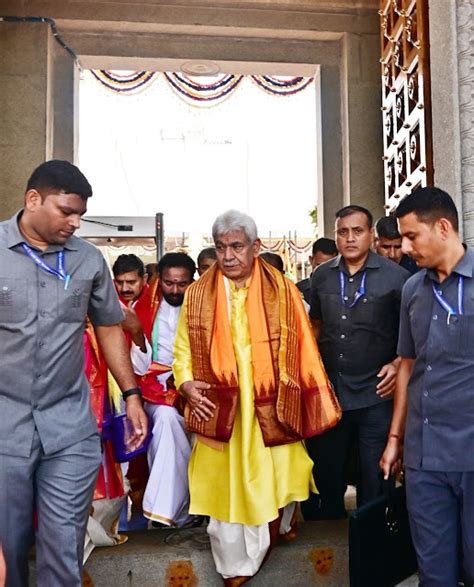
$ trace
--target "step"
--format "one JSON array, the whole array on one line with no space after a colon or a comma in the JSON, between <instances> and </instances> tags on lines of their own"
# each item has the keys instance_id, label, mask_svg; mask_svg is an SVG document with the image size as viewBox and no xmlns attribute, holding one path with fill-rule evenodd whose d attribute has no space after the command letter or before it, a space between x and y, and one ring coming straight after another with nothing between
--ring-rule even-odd
<instances>
[{"instance_id":1,"label":"step","mask_svg":"<svg viewBox=\"0 0 474 587\"><path fill-rule=\"evenodd\" d=\"M209 541L204 528L178 530L168 529L128 532L129 540L125 544L115 547L95 549L87 563L86 568L96 587L222 587L222 578L216 573L210 550ZM349 585L348 568L347 521L338 521L301 523L298 528L298 537L290 543L277 545L261 571L251 582L252 587L306 587L310 586L343 587ZM418 584L414 577L403 583L404 587L411 587Z\"/></svg>"}]
</instances>

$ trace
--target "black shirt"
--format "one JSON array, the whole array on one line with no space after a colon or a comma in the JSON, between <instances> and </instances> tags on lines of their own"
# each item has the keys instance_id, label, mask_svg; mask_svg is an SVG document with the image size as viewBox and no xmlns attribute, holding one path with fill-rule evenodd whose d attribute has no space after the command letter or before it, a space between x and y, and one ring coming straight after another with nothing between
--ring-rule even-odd
<instances>
[{"instance_id":1,"label":"black shirt","mask_svg":"<svg viewBox=\"0 0 474 587\"><path fill-rule=\"evenodd\" d=\"M296 285L300 292L302 293L303 297L307 304L311 304L311 277L308 277L296 283Z\"/></svg>"},{"instance_id":2,"label":"black shirt","mask_svg":"<svg viewBox=\"0 0 474 587\"><path fill-rule=\"evenodd\" d=\"M409 272L390 260L369 252L366 263L356 274L350 275L340 255L318 267L312 276L310 317L321 321L321 333L318 344L326 370L335 388L343 410L358 409L371 406L383 401L376 393L376 387L379 381L377 374L383 366L396 358L400 309L401 291L405 282L410 276ZM362 278L366 273L365 292L351 308L355 293L361 289ZM341 297L341 273L344 279L344 306Z\"/></svg>"},{"instance_id":3,"label":"black shirt","mask_svg":"<svg viewBox=\"0 0 474 587\"><path fill-rule=\"evenodd\" d=\"M400 266L408 270L412 275L416 273L420 270L415 261L407 255L403 254L400 262Z\"/></svg>"}]
</instances>

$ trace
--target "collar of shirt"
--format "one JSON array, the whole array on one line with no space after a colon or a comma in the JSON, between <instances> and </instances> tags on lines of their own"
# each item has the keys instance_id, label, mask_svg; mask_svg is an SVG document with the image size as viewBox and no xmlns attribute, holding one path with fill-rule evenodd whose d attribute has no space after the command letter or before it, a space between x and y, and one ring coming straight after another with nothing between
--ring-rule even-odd
<instances>
[{"instance_id":1,"label":"collar of shirt","mask_svg":"<svg viewBox=\"0 0 474 587\"><path fill-rule=\"evenodd\" d=\"M367 269L379 269L382 265L380 256L373 252L369 250L368 256L363 266L357 271L356 275L362 272ZM334 269L340 270L349 276L349 273L345 264L344 258L339 254L338 256L331 260L327 262L328 266Z\"/></svg>"},{"instance_id":2,"label":"collar of shirt","mask_svg":"<svg viewBox=\"0 0 474 587\"><path fill-rule=\"evenodd\" d=\"M473 277L474 253L473 249L466 248L465 254L463 256L455 267L450 275L447 279L454 273L455 273L464 277L471 278ZM426 272L427 277L433 281L438 282L439 281L437 273L434 269L427 269Z\"/></svg>"},{"instance_id":3,"label":"collar of shirt","mask_svg":"<svg viewBox=\"0 0 474 587\"><path fill-rule=\"evenodd\" d=\"M27 241L20 231L18 223L23 213L23 209L8 220L8 226L7 247L11 249L23 243L27 244L33 248L37 249ZM74 240L78 237L72 236L65 241L64 245L54 244L49 244L47 250L42 252L48 252L46 253L56 252L64 249L73 250L78 250Z\"/></svg>"},{"instance_id":4,"label":"collar of shirt","mask_svg":"<svg viewBox=\"0 0 474 587\"><path fill-rule=\"evenodd\" d=\"M245 283L241 288L237 289L234 281L228 278L223 274L222 275L224 282L225 289L228 306L228 310L229 320L231 319L232 293L241 290L248 291L253 275L253 270L252 273Z\"/></svg>"}]
</instances>

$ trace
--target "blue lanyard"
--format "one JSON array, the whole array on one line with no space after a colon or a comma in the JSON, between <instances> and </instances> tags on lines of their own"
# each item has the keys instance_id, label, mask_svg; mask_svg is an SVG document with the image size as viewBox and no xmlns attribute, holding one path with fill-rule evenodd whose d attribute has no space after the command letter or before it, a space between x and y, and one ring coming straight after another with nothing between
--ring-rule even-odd
<instances>
[{"instance_id":1,"label":"blue lanyard","mask_svg":"<svg viewBox=\"0 0 474 587\"><path fill-rule=\"evenodd\" d=\"M362 296L365 295L365 290L366 272L365 270L362 276L360 288L355 294L352 303L348 305L346 302L345 289L345 276L343 272L339 270L340 284L340 290L341 302L343 306L350 308L354 307Z\"/></svg>"},{"instance_id":2,"label":"blue lanyard","mask_svg":"<svg viewBox=\"0 0 474 587\"><path fill-rule=\"evenodd\" d=\"M463 276L458 276L458 287L457 291L458 305L458 311L456 312L452 306L448 303L437 288L434 282L432 282L432 288L436 299L442 307L446 310L447 314L447 324L451 323L450 322L450 316L463 315Z\"/></svg>"},{"instance_id":3,"label":"blue lanyard","mask_svg":"<svg viewBox=\"0 0 474 587\"><path fill-rule=\"evenodd\" d=\"M64 262L64 251L62 250L57 252L57 269L55 269L50 266L40 257L34 252L34 250L25 243L22 243L22 246L25 252L42 270L52 275L65 282L64 289L67 290L71 277L72 275L66 274Z\"/></svg>"}]
</instances>

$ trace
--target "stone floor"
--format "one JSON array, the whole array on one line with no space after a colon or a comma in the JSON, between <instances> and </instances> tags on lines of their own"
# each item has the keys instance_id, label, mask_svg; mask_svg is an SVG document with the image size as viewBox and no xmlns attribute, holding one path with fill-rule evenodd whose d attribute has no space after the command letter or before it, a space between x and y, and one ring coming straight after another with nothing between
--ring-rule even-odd
<instances>
[{"instance_id":1,"label":"stone floor","mask_svg":"<svg viewBox=\"0 0 474 587\"><path fill-rule=\"evenodd\" d=\"M162 529L151 531L133 531L128 533L129 541L119 547L95 549L87 563L86 567L96 587L222 587L222 580L215 570L206 533L204 527L184 530ZM347 520L326 522L299 522L297 540L276 547L262 570L251 582L252 587L306 587L311 586L344 587L349 585L348 566L349 555L347 542L348 526ZM404 587L415 587L419 583L415 576L399 584Z\"/></svg>"},{"instance_id":2,"label":"stone floor","mask_svg":"<svg viewBox=\"0 0 474 587\"><path fill-rule=\"evenodd\" d=\"M86 567L96 587L222 587L222 580L215 570L206 533L204 528L182 530L130 531L128 543L112 548L98 548L92 554ZM252 587L307 587L311 586L344 587L349 585L348 569L347 521L313 522L299 524L298 537L294 542L276 546L262 570L251 582ZM402 583L403 587L415 587L418 583L415 576Z\"/></svg>"},{"instance_id":3,"label":"stone floor","mask_svg":"<svg viewBox=\"0 0 474 587\"><path fill-rule=\"evenodd\" d=\"M96 549L92 554L86 567L96 587L143 587L174 586L189 587L193 586L222 587L222 580L215 570L205 529L143 531L130 533L128 542L120 547ZM261 572L250 583L256 587L285 586L302 587L322 585L329 587L341 587L347 585L347 522L317 522L301 524L297 541L276 547Z\"/></svg>"},{"instance_id":4,"label":"stone floor","mask_svg":"<svg viewBox=\"0 0 474 587\"><path fill-rule=\"evenodd\" d=\"M128 540L125 544L114 547L96 548L85 565L95 587L222 587L222 578L216 573L205 528L183 529L134 530L127 532ZM298 523L298 536L295 541L276 546L262 570L249 584L253 587L308 587L312 586L337 587L349 587L348 566L348 520ZM355 489L350 487L346 496L346 505L348 510L355 508ZM399 587L416 587L419 581L414 576L401 583ZM30 585L35 585L33 560Z\"/></svg>"}]
</instances>

